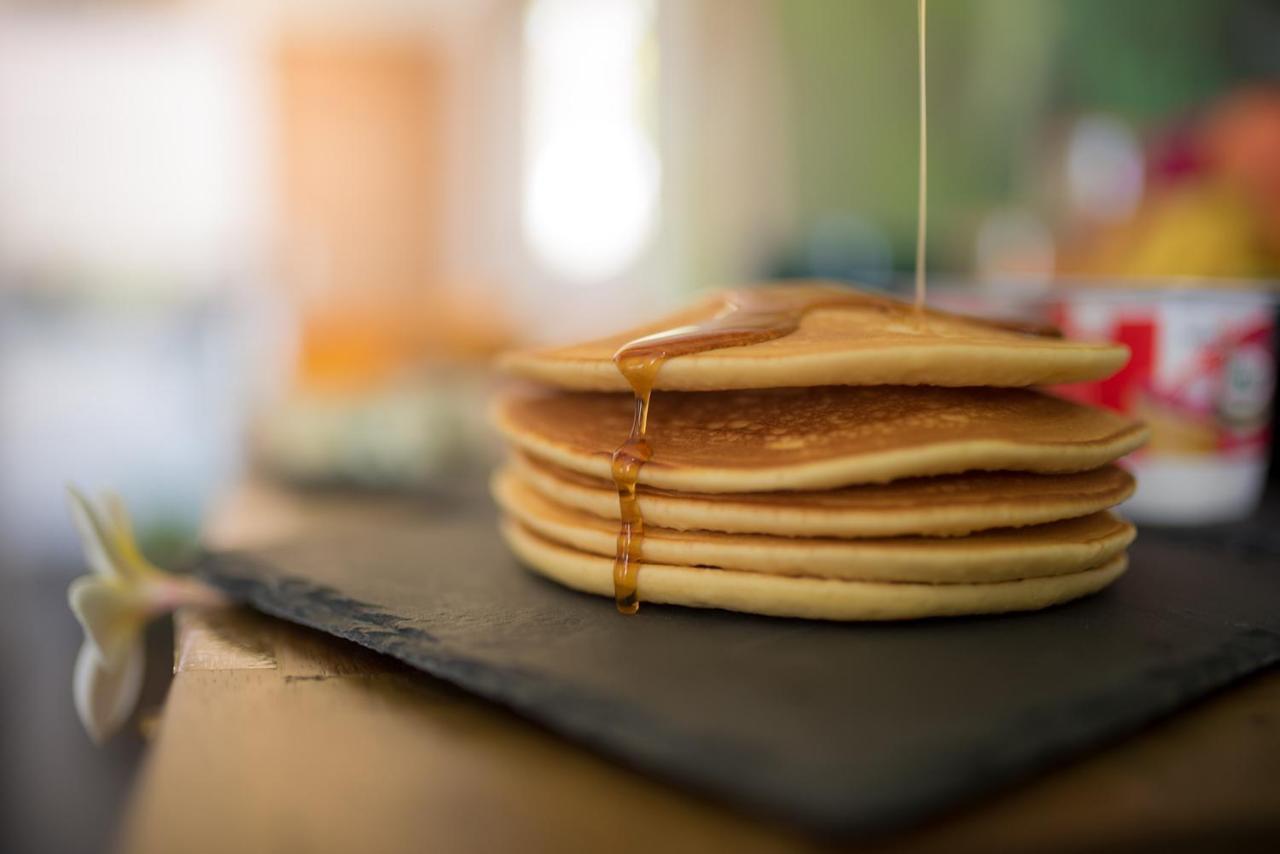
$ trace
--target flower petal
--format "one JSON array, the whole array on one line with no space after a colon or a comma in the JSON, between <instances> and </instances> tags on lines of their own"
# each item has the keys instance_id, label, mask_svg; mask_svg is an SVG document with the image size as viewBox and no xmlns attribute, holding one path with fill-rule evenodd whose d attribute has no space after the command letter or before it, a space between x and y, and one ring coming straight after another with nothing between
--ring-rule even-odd
<instances>
[{"instance_id":1,"label":"flower petal","mask_svg":"<svg viewBox=\"0 0 1280 854\"><path fill-rule=\"evenodd\" d=\"M105 519L77 489L68 486L72 514L82 538L86 559L94 573L74 580L68 591L69 605L86 633L73 673L73 694L78 714L93 740L103 742L127 720L138 700L145 664L142 646L143 630L150 619L184 605L213 606L227 604L224 594L193 577L170 574L149 563L138 549L129 516L122 500L115 493L104 496Z\"/></svg>"},{"instance_id":2,"label":"flower petal","mask_svg":"<svg viewBox=\"0 0 1280 854\"><path fill-rule=\"evenodd\" d=\"M121 574L120 561L113 549L113 539L90 503L76 487L68 484L67 489L73 520L79 532L86 561L93 572L105 576L117 576Z\"/></svg>"},{"instance_id":3,"label":"flower petal","mask_svg":"<svg viewBox=\"0 0 1280 854\"><path fill-rule=\"evenodd\" d=\"M127 721L135 708L141 693L145 666L145 652L139 636L125 651L115 668L105 667L89 640L82 645L76 660L73 678L73 698L78 715L86 730L95 743L102 744Z\"/></svg>"},{"instance_id":4,"label":"flower petal","mask_svg":"<svg viewBox=\"0 0 1280 854\"><path fill-rule=\"evenodd\" d=\"M119 579L94 575L77 578L71 584L68 591L68 604L85 631L87 641L103 664L109 667L119 667L124 655L139 636L147 620L148 608L137 586Z\"/></svg>"},{"instance_id":5,"label":"flower petal","mask_svg":"<svg viewBox=\"0 0 1280 854\"><path fill-rule=\"evenodd\" d=\"M109 492L102 497L109 526L110 544L113 552L118 558L117 570L122 574L137 578L144 578L161 572L146 560L137 545L132 523L124 502L117 493Z\"/></svg>"}]
</instances>

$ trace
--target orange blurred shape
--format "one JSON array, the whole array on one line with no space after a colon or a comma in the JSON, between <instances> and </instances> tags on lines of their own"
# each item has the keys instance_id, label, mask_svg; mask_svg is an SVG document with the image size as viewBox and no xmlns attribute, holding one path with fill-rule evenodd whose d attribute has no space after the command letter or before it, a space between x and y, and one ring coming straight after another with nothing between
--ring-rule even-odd
<instances>
[{"instance_id":1,"label":"orange blurred shape","mask_svg":"<svg viewBox=\"0 0 1280 854\"><path fill-rule=\"evenodd\" d=\"M1212 169L1238 188L1255 208L1260 216L1270 249L1280 256L1280 85L1257 85L1238 92L1223 100L1211 113L1206 123L1203 136L1204 150Z\"/></svg>"},{"instance_id":2,"label":"orange blurred shape","mask_svg":"<svg viewBox=\"0 0 1280 854\"><path fill-rule=\"evenodd\" d=\"M429 286L440 279L444 208L442 190L444 169L443 126L446 114L442 93L443 60L423 37L406 34L369 33L345 35L284 35L276 54L280 194L287 267L293 290L300 298L345 301L349 295L374 290L398 295Z\"/></svg>"},{"instance_id":3,"label":"orange blurred shape","mask_svg":"<svg viewBox=\"0 0 1280 854\"><path fill-rule=\"evenodd\" d=\"M508 326L497 304L485 301L486 283L449 281L443 260L448 212L444 190L447 152L445 128L449 120L445 81L452 68L439 44L411 28L403 31L367 31L284 33L276 46L275 57L281 231L285 238L284 269L292 299L302 320L297 380L305 388L371 389L430 363L474 362L500 349L508 339Z\"/></svg>"},{"instance_id":4,"label":"orange blurred shape","mask_svg":"<svg viewBox=\"0 0 1280 854\"><path fill-rule=\"evenodd\" d=\"M374 388L431 365L478 365L512 343L511 327L499 305L477 298L446 297L443 293L425 293L415 297L398 296L395 300L354 297L308 307L304 315L299 354L297 379L303 388L352 391Z\"/></svg>"}]
</instances>

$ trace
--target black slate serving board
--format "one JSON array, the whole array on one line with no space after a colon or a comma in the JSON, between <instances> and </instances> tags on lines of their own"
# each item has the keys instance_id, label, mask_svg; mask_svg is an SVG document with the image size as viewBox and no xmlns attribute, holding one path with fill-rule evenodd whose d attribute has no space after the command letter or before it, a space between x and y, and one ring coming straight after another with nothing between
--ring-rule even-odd
<instances>
[{"instance_id":1,"label":"black slate serving board","mask_svg":"<svg viewBox=\"0 0 1280 854\"><path fill-rule=\"evenodd\" d=\"M827 834L857 834L896 828L981 795L1094 745L1120 736L1250 672L1280 660L1280 550L1144 533L1132 552L1132 570L1108 591L1080 602L1036 614L869 625L838 625L649 605L632 619L616 615L611 602L568 591L519 569L497 538L495 520L486 508L445 516L425 511L387 513L253 553L208 553L197 568L206 578L258 609L365 645L506 706L564 735L636 768L751 810Z\"/></svg>"}]
</instances>

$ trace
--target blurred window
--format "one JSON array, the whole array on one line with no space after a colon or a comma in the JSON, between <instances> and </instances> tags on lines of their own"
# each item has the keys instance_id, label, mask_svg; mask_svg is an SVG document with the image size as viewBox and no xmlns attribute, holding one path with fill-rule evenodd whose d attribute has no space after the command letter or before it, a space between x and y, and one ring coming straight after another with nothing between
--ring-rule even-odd
<instances>
[{"instance_id":1,"label":"blurred window","mask_svg":"<svg viewBox=\"0 0 1280 854\"><path fill-rule=\"evenodd\" d=\"M601 280L620 273L645 250L654 230L660 175L650 118L654 62L654 4L648 0L534 0L528 5L524 24L525 102L524 125L523 234L535 258L552 275L580 281Z\"/></svg>"}]
</instances>

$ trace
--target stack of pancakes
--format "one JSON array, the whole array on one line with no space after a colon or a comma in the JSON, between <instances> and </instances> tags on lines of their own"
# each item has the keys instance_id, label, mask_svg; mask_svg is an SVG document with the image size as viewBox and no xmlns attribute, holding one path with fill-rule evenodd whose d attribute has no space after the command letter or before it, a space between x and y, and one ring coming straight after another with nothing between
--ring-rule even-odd
<instances>
[{"instance_id":1,"label":"stack of pancakes","mask_svg":"<svg viewBox=\"0 0 1280 854\"><path fill-rule=\"evenodd\" d=\"M646 433L653 455L638 471L637 499L644 523L636 590L640 601L824 619L877 620L1036 609L1095 592L1123 573L1134 528L1108 511L1132 493L1133 478L1112 462L1146 440L1145 427L1115 413L1068 402L1026 386L1099 379L1120 369L1128 355L1122 346L1072 342L869 297L866 303L812 307L792 332L766 341L681 355L659 366ZM538 382L540 388L514 390L498 401L494 419L515 452L492 483L504 515L503 535L518 557L533 570L577 590L613 596L620 512L610 459L631 429L635 401L612 356L632 339L705 321L723 311L725 297L717 296L652 326L578 346L512 353L501 362L507 373Z\"/></svg>"}]
</instances>

